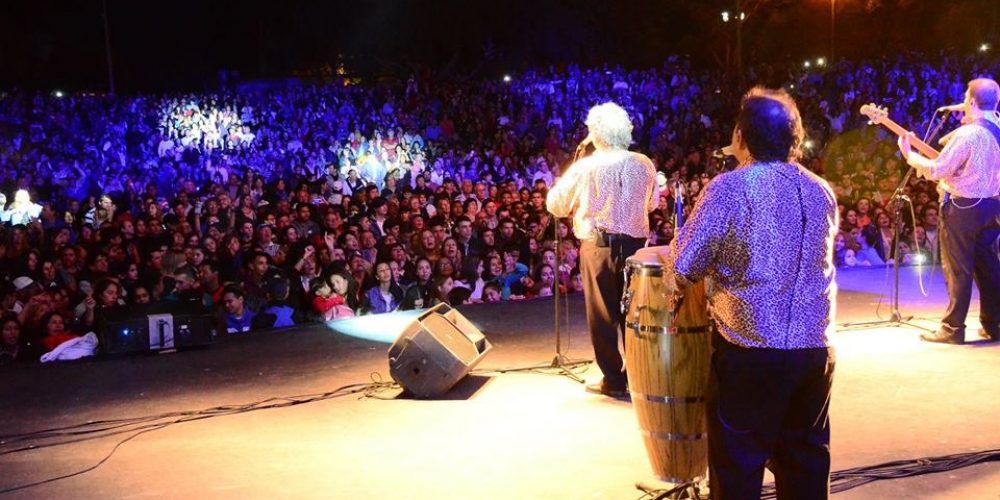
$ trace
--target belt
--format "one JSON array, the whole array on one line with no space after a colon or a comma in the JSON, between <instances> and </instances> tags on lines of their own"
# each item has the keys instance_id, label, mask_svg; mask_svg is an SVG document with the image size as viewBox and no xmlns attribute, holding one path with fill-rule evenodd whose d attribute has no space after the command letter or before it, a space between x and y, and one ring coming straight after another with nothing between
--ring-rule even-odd
<instances>
[{"instance_id":1,"label":"belt","mask_svg":"<svg viewBox=\"0 0 1000 500\"><path fill-rule=\"evenodd\" d=\"M602 239L606 244L610 244L613 241L639 241L643 241L647 238L639 238L631 236L626 234L620 233L604 233L599 231L595 231L595 239Z\"/></svg>"},{"instance_id":2,"label":"belt","mask_svg":"<svg viewBox=\"0 0 1000 500\"><path fill-rule=\"evenodd\" d=\"M943 202L946 203L951 200L964 200L973 202L983 200L996 200L1000 201L1000 194L981 198L957 196L947 192L944 192Z\"/></svg>"}]
</instances>

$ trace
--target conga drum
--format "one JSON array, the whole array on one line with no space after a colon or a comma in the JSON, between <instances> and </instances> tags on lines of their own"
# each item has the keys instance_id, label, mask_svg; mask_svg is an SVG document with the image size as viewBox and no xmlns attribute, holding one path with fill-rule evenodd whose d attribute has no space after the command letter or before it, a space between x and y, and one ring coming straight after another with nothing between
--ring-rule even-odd
<instances>
[{"instance_id":1,"label":"conga drum","mask_svg":"<svg viewBox=\"0 0 1000 500\"><path fill-rule=\"evenodd\" d=\"M627 261L625 268L626 287L622 302L625 320L626 365L632 402L636 412L648 455L655 474L663 481L679 484L694 481L704 477L708 467L705 398L708 383L709 365L708 308L704 281L688 287L679 301L672 272L665 269L658 254L667 248L663 246L643 248Z\"/></svg>"}]
</instances>

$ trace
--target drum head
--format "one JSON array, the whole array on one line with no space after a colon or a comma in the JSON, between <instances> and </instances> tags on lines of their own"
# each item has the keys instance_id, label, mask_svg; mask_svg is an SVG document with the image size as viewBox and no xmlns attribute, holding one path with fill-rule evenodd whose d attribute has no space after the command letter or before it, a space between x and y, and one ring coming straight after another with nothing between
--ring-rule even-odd
<instances>
[{"instance_id":1,"label":"drum head","mask_svg":"<svg viewBox=\"0 0 1000 500\"><path fill-rule=\"evenodd\" d=\"M627 263L630 267L637 268L649 268L662 269L664 263L659 255L667 253L668 246L657 246L653 247L647 247L639 249L635 254L627 259Z\"/></svg>"}]
</instances>

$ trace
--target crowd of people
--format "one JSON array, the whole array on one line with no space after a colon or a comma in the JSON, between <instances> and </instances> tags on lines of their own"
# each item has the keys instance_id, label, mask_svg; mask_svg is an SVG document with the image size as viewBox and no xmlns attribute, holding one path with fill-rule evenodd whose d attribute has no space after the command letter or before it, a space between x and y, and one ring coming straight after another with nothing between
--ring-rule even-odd
<instances>
[{"instance_id":1,"label":"crowd of people","mask_svg":"<svg viewBox=\"0 0 1000 500\"><path fill-rule=\"evenodd\" d=\"M161 111L163 117L160 124L161 140L157 148L157 155L161 157L188 148L209 152L220 150L226 151L245 148L253 143L254 135L243 123L243 119L252 120L251 109L247 107L242 108L242 117L232 106L219 109L214 101L209 101L203 110L197 98L192 97L185 99L173 99L162 104Z\"/></svg>"},{"instance_id":2,"label":"crowd of people","mask_svg":"<svg viewBox=\"0 0 1000 500\"><path fill-rule=\"evenodd\" d=\"M506 80L466 79L437 80L429 74L374 83L253 87L216 93L161 96L72 95L60 97L9 91L0 97L0 222L0 294L3 320L0 365L15 359L35 359L66 340L98 328L106 309L145 303L195 302L218 311L221 329L230 333L431 306L521 299L581 291L577 239L568 220L553 218L545 209L545 195L587 132L582 119L592 105L612 100L627 110L634 124L633 148L650 156L658 173L659 205L650 216L651 244L667 244L673 236L675 195L687 209L707 182L734 164L712 153L727 142L742 89L720 73L696 70L685 57L669 57L660 67L644 70L566 67L531 71ZM872 101L889 107L890 116L906 127L921 128L937 105L961 101L966 78L997 71L979 59L941 55L932 66L916 56L836 64L820 70L754 68L748 80L783 83L798 99L807 131L805 166L829 180L840 200L842 230L836 241L838 267L936 262L937 194L933 183L911 178L903 190L913 204L901 212L905 229L897 257L894 253L895 211L889 199L905 170L888 138L855 110Z\"/></svg>"}]
</instances>

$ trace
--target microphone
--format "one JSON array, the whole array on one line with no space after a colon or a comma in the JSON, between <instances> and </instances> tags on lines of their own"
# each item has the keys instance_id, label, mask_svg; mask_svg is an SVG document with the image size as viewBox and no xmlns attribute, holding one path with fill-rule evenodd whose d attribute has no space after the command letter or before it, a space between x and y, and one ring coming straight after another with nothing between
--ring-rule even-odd
<instances>
[{"instance_id":1,"label":"microphone","mask_svg":"<svg viewBox=\"0 0 1000 500\"><path fill-rule=\"evenodd\" d=\"M593 140L589 134L587 137L580 142L575 151L573 160L574 164L577 161L587 153L587 148L593 144Z\"/></svg>"},{"instance_id":2,"label":"microphone","mask_svg":"<svg viewBox=\"0 0 1000 500\"><path fill-rule=\"evenodd\" d=\"M734 156L735 147L731 144L724 147L716 149L712 152L712 157L719 159L724 159L730 156Z\"/></svg>"},{"instance_id":3,"label":"microphone","mask_svg":"<svg viewBox=\"0 0 1000 500\"><path fill-rule=\"evenodd\" d=\"M962 104L957 104L942 106L936 109L937 112L952 112L963 111L965 107L965 103L960 103Z\"/></svg>"}]
</instances>

